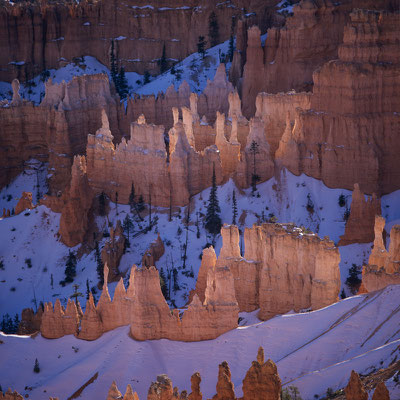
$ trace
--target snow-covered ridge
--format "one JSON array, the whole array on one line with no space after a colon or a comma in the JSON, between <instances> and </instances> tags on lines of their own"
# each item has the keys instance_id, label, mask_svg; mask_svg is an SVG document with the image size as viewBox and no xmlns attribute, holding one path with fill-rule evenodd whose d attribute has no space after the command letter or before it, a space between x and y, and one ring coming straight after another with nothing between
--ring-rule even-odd
<instances>
[{"instance_id":1,"label":"snow-covered ridge","mask_svg":"<svg viewBox=\"0 0 400 400\"><path fill-rule=\"evenodd\" d=\"M400 334L398 330L400 286L390 286L383 290L366 295L352 297L315 312L278 316L268 321L238 328L214 340L194 343L184 343L165 340L138 342L128 336L129 327L123 327L107 333L94 342L84 342L70 336L55 340L46 340L39 335L33 339L28 337L0 336L3 343L0 347L0 354L3 361L1 369L2 382L23 394L28 393L32 400L41 400L45 389L47 396L59 396L66 399L98 371L98 379L84 390L82 396L87 399L104 398L112 381L116 381L119 387L125 387L129 382L141 398L146 398L147 389L158 374L166 373L181 390L190 390L190 375L198 370L202 376L201 389L205 398L211 398L215 391L219 363L225 360L229 363L237 397L241 396L241 383L260 345L264 347L266 357L275 361L283 384L295 384L304 400L313 399L316 394L321 397L329 387L335 390L346 386L352 368L364 374L386 367L399 355ZM35 357L39 360L41 370L39 374L32 373ZM400 386L392 385L392 399L399 398Z\"/></svg>"}]
</instances>

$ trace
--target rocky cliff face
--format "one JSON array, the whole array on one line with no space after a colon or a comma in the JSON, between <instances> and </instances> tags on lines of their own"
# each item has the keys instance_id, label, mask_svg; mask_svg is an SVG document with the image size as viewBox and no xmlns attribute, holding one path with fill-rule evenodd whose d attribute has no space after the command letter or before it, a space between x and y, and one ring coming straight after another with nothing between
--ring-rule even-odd
<instances>
[{"instance_id":1,"label":"rocky cliff face","mask_svg":"<svg viewBox=\"0 0 400 400\"><path fill-rule=\"evenodd\" d=\"M347 386L346 386L345 390L346 400L368 400L368 394L366 390L364 388L360 379L359 375L353 370L351 373L351 376Z\"/></svg>"},{"instance_id":2,"label":"rocky cliff face","mask_svg":"<svg viewBox=\"0 0 400 400\"><path fill-rule=\"evenodd\" d=\"M197 42L200 35L205 36L208 43L208 22L210 14L214 11L218 20L219 34L217 40L221 42L230 38L231 16L240 16L244 7L250 12L256 12L250 19L265 29L269 26L278 1L272 0L265 2L236 0L229 3L220 3L216 4L205 1L164 0L156 1L106 1L71 3L62 3L35 2L28 4L6 4L0 11L0 80L10 81L16 77L20 79L30 78L46 69L57 68L83 55L92 55L105 65L110 65L111 43L114 39L114 54L127 71L159 73L157 60L161 58L164 45L167 60L169 64L197 51Z\"/></svg>"},{"instance_id":3,"label":"rocky cliff face","mask_svg":"<svg viewBox=\"0 0 400 400\"><path fill-rule=\"evenodd\" d=\"M269 29L265 44L262 48L260 37L260 30L254 27L250 28L247 34L246 61L243 72L242 85L243 114L248 118L254 115L256 97L259 92L276 93L281 91L286 92L293 89L297 91L309 90L312 86L314 70L330 60L337 59L339 46L342 42L344 29L349 20L349 14L355 8L362 8L376 10L387 9L393 11L397 9L395 1L385 0L378 1L350 0L339 2L320 0L316 1L306 0L295 5L293 11L295 16L287 18L285 27ZM236 76L234 81L239 81ZM331 29L326 29L327 25Z\"/></svg>"},{"instance_id":4,"label":"rocky cliff face","mask_svg":"<svg viewBox=\"0 0 400 400\"><path fill-rule=\"evenodd\" d=\"M400 188L400 180L397 155L400 149L400 142L397 137L400 121L399 107L400 79L400 52L388 53L380 50L384 41L390 49L395 43L399 32L399 25L395 24L396 14L361 10L356 10L350 14L351 19L344 32L343 44L339 49L339 59L325 64L313 73L314 86L310 110L297 110L293 131L283 135L275 157L294 174L305 173L318 179L322 179L327 186L351 189L356 181L364 193L376 193L380 195Z\"/></svg>"},{"instance_id":5,"label":"rocky cliff face","mask_svg":"<svg viewBox=\"0 0 400 400\"><path fill-rule=\"evenodd\" d=\"M165 247L163 242L159 234L158 233L157 239L151 243L149 248L143 256L142 259L142 265L147 267L151 266L155 266L157 261L162 257L165 251Z\"/></svg>"},{"instance_id":6,"label":"rocky cliff face","mask_svg":"<svg viewBox=\"0 0 400 400\"><path fill-rule=\"evenodd\" d=\"M71 247L83 242L83 240L88 228L88 212L92 204L93 194L89 186L86 167L86 160L84 156L75 156L71 174L72 175L70 187L65 197L65 203L61 213L59 233L64 244Z\"/></svg>"},{"instance_id":7,"label":"rocky cliff face","mask_svg":"<svg viewBox=\"0 0 400 400\"><path fill-rule=\"evenodd\" d=\"M27 209L33 209L32 198L32 193L28 192L23 192L20 199L19 199L17 204L15 208L15 215L17 215Z\"/></svg>"},{"instance_id":8,"label":"rocky cliff face","mask_svg":"<svg viewBox=\"0 0 400 400\"><path fill-rule=\"evenodd\" d=\"M384 243L383 236L385 220L382 216L375 216L375 234L374 245L369 258L368 265L363 267L362 276L362 284L367 292L378 290L392 284L400 284L400 225L394 225L391 230L390 237L389 251L387 251Z\"/></svg>"},{"instance_id":9,"label":"rocky cliff face","mask_svg":"<svg viewBox=\"0 0 400 400\"><path fill-rule=\"evenodd\" d=\"M105 265L103 291L96 308L92 295L88 300L85 313L82 318L79 333L76 325L73 332L71 327L65 328L64 312L58 300L53 310L51 303L46 305L42 320L41 331L43 336L49 338L56 338L73 333L80 339L95 340L105 332L120 326L130 325L130 333L135 340L152 340L164 338L182 341L197 341L213 339L224 333L237 327L239 309L236 301L232 274L227 267L214 267L208 271L204 302L200 302L199 298L195 295L181 319L178 309L171 312L161 292L158 272L154 267L137 269L135 265L131 271L129 288L125 289L122 278L116 287L113 300L111 300L108 290L108 267ZM67 312L71 312L67 306Z\"/></svg>"},{"instance_id":10,"label":"rocky cliff face","mask_svg":"<svg viewBox=\"0 0 400 400\"><path fill-rule=\"evenodd\" d=\"M85 153L88 132L94 132L101 124L101 110L105 108L110 119L110 124L117 139L120 140L122 135L119 126L123 126L125 122L125 117L111 93L107 76L100 74L98 75L88 75L73 78L70 82L54 83L49 80L46 84L46 94L40 105L36 106L26 101L13 102L6 107L0 107L0 120L2 127L2 134L0 138L0 168L2 172L0 176L0 188L8 183L23 170L24 162L32 158L45 162L49 162L49 176L48 181L50 194L54 195L62 193L70 180L71 167L74 155Z\"/></svg>"},{"instance_id":11,"label":"rocky cliff face","mask_svg":"<svg viewBox=\"0 0 400 400\"><path fill-rule=\"evenodd\" d=\"M374 239L374 233L375 215L381 215L381 206L380 201L374 194L366 199L364 195L360 190L358 184L355 184L353 192L350 213L349 217L346 223L344 235L340 237L339 246L343 246L355 243L371 243Z\"/></svg>"},{"instance_id":12,"label":"rocky cliff face","mask_svg":"<svg viewBox=\"0 0 400 400\"><path fill-rule=\"evenodd\" d=\"M340 285L340 275L339 268L340 256L338 250L330 240L326 239L322 240L313 234L303 234L300 229L290 224L265 224L251 228L246 228L244 235L245 247L244 257L240 256L238 227L226 225L221 230L223 244L220 255L217 260L213 248L205 249L203 253L203 258L195 291L201 300L203 296L204 277L208 270L214 266L227 266L233 275L235 286L235 294L240 310L249 312L260 308L259 318L264 319L292 310L297 310L309 308L316 309L324 307L337 301Z\"/></svg>"}]
</instances>

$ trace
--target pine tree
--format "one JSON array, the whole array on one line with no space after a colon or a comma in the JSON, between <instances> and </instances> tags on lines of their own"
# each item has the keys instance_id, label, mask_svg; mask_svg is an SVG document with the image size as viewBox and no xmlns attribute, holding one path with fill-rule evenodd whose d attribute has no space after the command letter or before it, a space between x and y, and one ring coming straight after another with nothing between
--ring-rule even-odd
<instances>
[{"instance_id":1,"label":"pine tree","mask_svg":"<svg viewBox=\"0 0 400 400\"><path fill-rule=\"evenodd\" d=\"M213 234L214 236L220 232L221 226L222 224L220 216L220 212L221 212L218 199L217 192L216 179L215 170L215 166L213 166L212 185L208 202L206 217L206 222L205 227L209 233Z\"/></svg>"},{"instance_id":2,"label":"pine tree","mask_svg":"<svg viewBox=\"0 0 400 400\"><path fill-rule=\"evenodd\" d=\"M237 202L236 197L235 190L233 190L232 199L232 225L236 225L236 220L238 212L237 209Z\"/></svg>"},{"instance_id":3,"label":"pine tree","mask_svg":"<svg viewBox=\"0 0 400 400\"><path fill-rule=\"evenodd\" d=\"M175 294L178 290L180 290L178 279L178 271L175 267L172 272L173 272L173 290Z\"/></svg>"},{"instance_id":4,"label":"pine tree","mask_svg":"<svg viewBox=\"0 0 400 400\"><path fill-rule=\"evenodd\" d=\"M117 86L116 84L118 94L122 100L126 99L129 93L129 91L127 79L125 74L125 70L123 66L121 66L120 71L118 74L117 79Z\"/></svg>"},{"instance_id":5,"label":"pine tree","mask_svg":"<svg viewBox=\"0 0 400 400\"><path fill-rule=\"evenodd\" d=\"M118 191L116 191L115 194L116 212L116 215L120 215L118 213Z\"/></svg>"},{"instance_id":6,"label":"pine tree","mask_svg":"<svg viewBox=\"0 0 400 400\"><path fill-rule=\"evenodd\" d=\"M65 271L65 278L64 283L72 283L76 275L76 267L77 261L75 255L70 250L69 252L68 259L67 259Z\"/></svg>"},{"instance_id":7,"label":"pine tree","mask_svg":"<svg viewBox=\"0 0 400 400\"><path fill-rule=\"evenodd\" d=\"M144 73L143 84L146 84L150 82L150 77L151 77L149 72L146 70Z\"/></svg>"},{"instance_id":8,"label":"pine tree","mask_svg":"<svg viewBox=\"0 0 400 400\"><path fill-rule=\"evenodd\" d=\"M133 212L135 208L136 204L135 199L135 191L133 182L132 181L131 187L131 191L129 197L129 204L131 212Z\"/></svg>"},{"instance_id":9,"label":"pine tree","mask_svg":"<svg viewBox=\"0 0 400 400\"><path fill-rule=\"evenodd\" d=\"M256 173L256 154L258 154L259 150L258 151L259 146L257 142L253 140L250 147L250 151L253 155L253 172L251 181L252 191L252 193L253 197L257 189L256 185L260 178Z\"/></svg>"},{"instance_id":10,"label":"pine tree","mask_svg":"<svg viewBox=\"0 0 400 400\"><path fill-rule=\"evenodd\" d=\"M37 358L36 357L34 366L33 370L35 373L39 373L40 372L40 368L39 363Z\"/></svg>"},{"instance_id":11,"label":"pine tree","mask_svg":"<svg viewBox=\"0 0 400 400\"><path fill-rule=\"evenodd\" d=\"M160 275L160 284L162 292L166 300L169 300L168 289L167 280L163 269L161 266L159 277Z\"/></svg>"},{"instance_id":12,"label":"pine tree","mask_svg":"<svg viewBox=\"0 0 400 400\"><path fill-rule=\"evenodd\" d=\"M168 63L166 57L166 53L165 42L163 46L162 54L161 58L158 61L158 66L159 64L161 74L168 70Z\"/></svg>"},{"instance_id":13,"label":"pine tree","mask_svg":"<svg viewBox=\"0 0 400 400\"><path fill-rule=\"evenodd\" d=\"M101 256L98 242L96 240L95 249L95 257L97 264L97 268L96 268L99 281L100 285L102 286L104 283L104 265L101 259Z\"/></svg>"},{"instance_id":14,"label":"pine tree","mask_svg":"<svg viewBox=\"0 0 400 400\"><path fill-rule=\"evenodd\" d=\"M130 247L130 232L133 227L133 224L131 219L128 214L127 214L123 222L123 228L126 232L127 233L127 237L126 246L129 247Z\"/></svg>"},{"instance_id":15,"label":"pine tree","mask_svg":"<svg viewBox=\"0 0 400 400\"><path fill-rule=\"evenodd\" d=\"M102 192L101 193L99 196L99 215L101 216L105 216L106 213L105 209L105 205L106 199L105 194L106 193Z\"/></svg>"},{"instance_id":16,"label":"pine tree","mask_svg":"<svg viewBox=\"0 0 400 400\"><path fill-rule=\"evenodd\" d=\"M232 62L235 49L234 40L234 36L235 20L235 16L232 16L231 25L231 30L229 42L229 47L228 51L229 61Z\"/></svg>"},{"instance_id":17,"label":"pine tree","mask_svg":"<svg viewBox=\"0 0 400 400\"><path fill-rule=\"evenodd\" d=\"M206 52L205 48L207 43L204 36L199 36L198 39L197 46L197 50L199 54L201 54L203 59L204 59Z\"/></svg>"},{"instance_id":18,"label":"pine tree","mask_svg":"<svg viewBox=\"0 0 400 400\"><path fill-rule=\"evenodd\" d=\"M89 280L87 278L86 283L86 299L89 300L90 294Z\"/></svg>"},{"instance_id":19,"label":"pine tree","mask_svg":"<svg viewBox=\"0 0 400 400\"><path fill-rule=\"evenodd\" d=\"M20 323L19 316L18 314L15 314L14 321L14 328L13 326L14 333L17 333L19 326Z\"/></svg>"},{"instance_id":20,"label":"pine tree","mask_svg":"<svg viewBox=\"0 0 400 400\"><path fill-rule=\"evenodd\" d=\"M117 80L118 74L117 64L114 52L114 42L112 39L111 44L110 64L110 70L111 78L118 92L117 86L118 84Z\"/></svg>"},{"instance_id":21,"label":"pine tree","mask_svg":"<svg viewBox=\"0 0 400 400\"><path fill-rule=\"evenodd\" d=\"M145 207L144 204L144 200L142 195L140 195L139 200L137 204L137 208L138 212L139 212L143 211Z\"/></svg>"},{"instance_id":22,"label":"pine tree","mask_svg":"<svg viewBox=\"0 0 400 400\"><path fill-rule=\"evenodd\" d=\"M216 46L219 42L219 27L217 17L214 11L210 14L209 19L209 32L208 37L209 35L210 43L211 47L212 47Z\"/></svg>"},{"instance_id":23,"label":"pine tree","mask_svg":"<svg viewBox=\"0 0 400 400\"><path fill-rule=\"evenodd\" d=\"M74 290L73 294L70 297L76 300L75 301L75 302L78 307L78 297L83 297L83 294L80 292L78 292L79 285L78 284L74 284L73 286Z\"/></svg>"}]
</instances>

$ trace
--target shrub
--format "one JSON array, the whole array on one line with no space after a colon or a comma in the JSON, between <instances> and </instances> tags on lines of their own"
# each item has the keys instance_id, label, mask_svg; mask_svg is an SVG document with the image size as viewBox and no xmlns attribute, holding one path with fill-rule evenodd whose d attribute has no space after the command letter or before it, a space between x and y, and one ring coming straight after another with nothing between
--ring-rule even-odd
<instances>
[{"instance_id":1,"label":"shrub","mask_svg":"<svg viewBox=\"0 0 400 400\"><path fill-rule=\"evenodd\" d=\"M39 363L37 358L36 357L34 366L33 370L35 373L39 373L40 372L40 368Z\"/></svg>"}]
</instances>

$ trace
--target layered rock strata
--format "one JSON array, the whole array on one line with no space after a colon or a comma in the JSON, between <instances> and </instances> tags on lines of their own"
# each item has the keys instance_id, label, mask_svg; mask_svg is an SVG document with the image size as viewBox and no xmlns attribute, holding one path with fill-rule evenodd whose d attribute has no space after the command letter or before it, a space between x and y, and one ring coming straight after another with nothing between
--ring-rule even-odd
<instances>
[{"instance_id":1,"label":"layered rock strata","mask_svg":"<svg viewBox=\"0 0 400 400\"><path fill-rule=\"evenodd\" d=\"M291 224L277 224L270 223L246 229L244 234L245 252L244 257L240 255L238 227L226 225L221 230L223 244L220 255L217 260L213 248L204 249L203 258L195 291L202 299L206 270L215 266L227 266L234 277L235 295L238 302L240 311L250 312L260 307L259 318L264 319L293 310L297 311L310 308L314 310L324 307L337 301L340 287L340 275L339 266L340 258L339 251L329 239L322 240L313 234L306 234Z\"/></svg>"},{"instance_id":2,"label":"layered rock strata","mask_svg":"<svg viewBox=\"0 0 400 400\"><path fill-rule=\"evenodd\" d=\"M374 1L370 0L346 0L341 2L318 0L304 0L293 6L294 16L287 18L285 27L274 27L268 30L265 45L261 45L260 35L261 31L256 27L248 28L246 50L242 44L237 44L241 49L233 63L235 73L232 73L232 79L241 85L244 115L248 118L255 114L255 99L259 92L275 93L293 90L300 91L309 90L312 86L313 72L329 60L337 59L340 53L338 49L342 42L344 29L350 19L349 15L354 8L363 8L375 10L385 9L391 11L398 10L398 6L395 1L385 0ZM243 70L243 75L241 83L238 77L239 66L242 62L244 51L246 60ZM246 40L246 35L237 33L241 41ZM376 36L366 34L368 40L374 40ZM393 44L388 46L388 52L396 46ZM364 46L365 52L369 52L368 46Z\"/></svg>"},{"instance_id":3,"label":"layered rock strata","mask_svg":"<svg viewBox=\"0 0 400 400\"><path fill-rule=\"evenodd\" d=\"M212 3L205 1L164 0L155 2L130 0L126 2L118 1L110 3L106 1L71 3L53 3L5 4L0 11L0 55L0 80L10 81L15 77L22 79L29 79L46 69L59 68L83 55L91 55L109 67L112 42L114 42L114 54L118 61L118 67L124 66L126 71L159 73L160 67L157 61L161 58L164 47L167 64L171 65L197 50L198 36L203 35L209 43L208 33L208 23L211 12L215 13L219 27L217 41L219 43L228 39L231 33L231 20L233 16L238 17L242 14L242 9L246 6L252 23L261 24L264 30L271 24L277 0L270 0L266 2L236 0L229 3Z\"/></svg>"},{"instance_id":4,"label":"layered rock strata","mask_svg":"<svg viewBox=\"0 0 400 400\"><path fill-rule=\"evenodd\" d=\"M399 159L400 144L397 133L400 128L400 52L387 52L381 48L397 48L397 38L400 32L397 13L356 10L350 14L351 19L344 31L343 44L339 49L339 59L326 63L313 73L314 88L309 110L297 109L294 127L282 136L276 156L280 163L296 175L303 173L323 181L328 187L339 187L351 190L357 181L361 191L368 194L375 193L380 196L400 188Z\"/></svg>"},{"instance_id":5,"label":"layered rock strata","mask_svg":"<svg viewBox=\"0 0 400 400\"><path fill-rule=\"evenodd\" d=\"M391 284L400 284L400 225L394 225L390 232L390 238L389 251L387 251L384 242L383 234L385 225L385 219L380 216L375 216L375 236L373 248L368 261L368 265L363 266L362 277L362 284L364 289L369 292L381 289Z\"/></svg>"},{"instance_id":6,"label":"layered rock strata","mask_svg":"<svg viewBox=\"0 0 400 400\"><path fill-rule=\"evenodd\" d=\"M375 215L381 215L381 207L380 200L374 194L366 199L364 195L360 190L359 185L355 183L353 192L349 218L348 219L345 226L345 231L344 235L340 237L339 246L343 246L355 243L371 243L374 239L374 233Z\"/></svg>"},{"instance_id":7,"label":"layered rock strata","mask_svg":"<svg viewBox=\"0 0 400 400\"><path fill-rule=\"evenodd\" d=\"M207 277L207 284L203 304L196 295L181 318L177 309L171 312L161 292L158 272L154 267L138 269L134 266L131 271L129 287L125 289L122 278L116 287L113 300L111 300L107 287L108 281L108 269L105 265L104 274L104 288L96 308L92 295L88 300L85 313L82 318L80 331L73 332L62 326L64 316L61 304L57 301L54 310L51 305L46 304L45 311L43 315L41 329L43 336L49 338L57 338L70 333L75 333L79 339L95 340L105 332L120 326L130 325L130 332L132 337L137 340L151 340L165 338L172 340L187 341L197 341L213 339L224 333L237 327L239 309L235 298L233 278L228 268L224 267L215 267L209 270Z\"/></svg>"}]
</instances>

